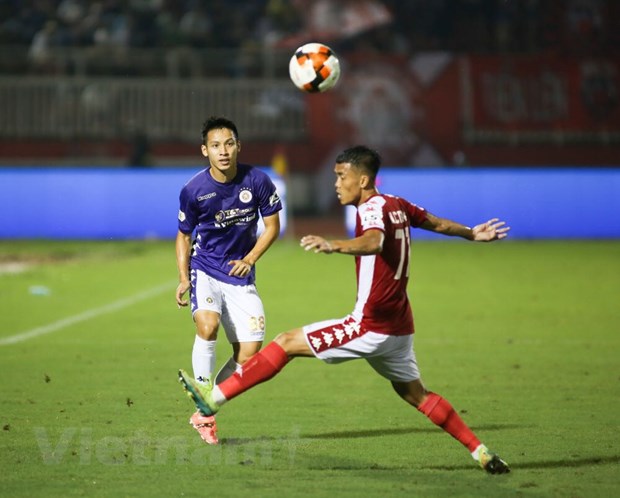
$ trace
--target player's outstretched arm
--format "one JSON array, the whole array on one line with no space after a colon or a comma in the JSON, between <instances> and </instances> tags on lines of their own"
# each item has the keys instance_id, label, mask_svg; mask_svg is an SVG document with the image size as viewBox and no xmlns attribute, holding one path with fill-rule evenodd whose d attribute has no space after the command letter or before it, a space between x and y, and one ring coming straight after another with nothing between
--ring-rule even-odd
<instances>
[{"instance_id":1,"label":"player's outstretched arm","mask_svg":"<svg viewBox=\"0 0 620 498\"><path fill-rule=\"evenodd\" d=\"M333 248L331 242L324 238L320 236L312 235L306 235L300 239L300 244L302 248L307 251L312 251L316 253L321 253L330 254L333 252Z\"/></svg>"},{"instance_id":2,"label":"player's outstretched arm","mask_svg":"<svg viewBox=\"0 0 620 498\"><path fill-rule=\"evenodd\" d=\"M307 251L313 250L316 253L326 253L324 254L338 253L363 256L364 255L377 254L381 252L383 245L384 236L382 231L375 229L371 229L366 231L358 237L352 239L342 240L328 240L322 237L314 235L307 235L301 238L300 245Z\"/></svg>"},{"instance_id":3,"label":"player's outstretched arm","mask_svg":"<svg viewBox=\"0 0 620 498\"><path fill-rule=\"evenodd\" d=\"M505 238L510 228L505 226L505 222L495 218L471 228L456 222L427 213L427 219L422 223L421 228L448 236L458 236L469 240L483 242L489 242Z\"/></svg>"},{"instance_id":4,"label":"player's outstretched arm","mask_svg":"<svg viewBox=\"0 0 620 498\"><path fill-rule=\"evenodd\" d=\"M487 242L504 239L508 234L510 227L507 227L505 222L501 221L497 218L494 218L486 222L475 226L472 230L473 237L472 240L476 241Z\"/></svg>"}]
</instances>

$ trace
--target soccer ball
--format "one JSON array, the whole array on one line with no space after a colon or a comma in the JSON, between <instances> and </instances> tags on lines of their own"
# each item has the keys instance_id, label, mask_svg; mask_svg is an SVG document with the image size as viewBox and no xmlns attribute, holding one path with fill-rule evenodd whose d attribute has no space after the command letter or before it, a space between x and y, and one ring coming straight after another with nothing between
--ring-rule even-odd
<instances>
[{"instance_id":1,"label":"soccer ball","mask_svg":"<svg viewBox=\"0 0 620 498\"><path fill-rule=\"evenodd\" d=\"M290 59L289 66L289 74L292 81L300 90L311 93L320 92L324 92L332 88L337 82L340 76L340 63L334 52L327 46L321 43L308 43L298 48Z\"/></svg>"}]
</instances>

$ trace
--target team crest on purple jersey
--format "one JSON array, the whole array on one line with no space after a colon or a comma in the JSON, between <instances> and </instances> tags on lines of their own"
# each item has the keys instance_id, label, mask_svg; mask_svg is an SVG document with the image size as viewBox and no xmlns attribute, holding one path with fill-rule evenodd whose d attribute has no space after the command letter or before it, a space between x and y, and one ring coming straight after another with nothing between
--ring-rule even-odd
<instances>
[{"instance_id":1,"label":"team crest on purple jersey","mask_svg":"<svg viewBox=\"0 0 620 498\"><path fill-rule=\"evenodd\" d=\"M239 193L239 200L244 203L248 203L252 200L253 196L251 191L247 189L241 189Z\"/></svg>"}]
</instances>

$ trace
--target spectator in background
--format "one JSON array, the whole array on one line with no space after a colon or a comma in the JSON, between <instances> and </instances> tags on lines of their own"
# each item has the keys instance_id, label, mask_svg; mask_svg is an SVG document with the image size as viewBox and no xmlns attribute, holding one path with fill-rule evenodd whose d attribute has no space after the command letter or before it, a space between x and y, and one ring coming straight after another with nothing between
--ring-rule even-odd
<instances>
[{"instance_id":1,"label":"spectator in background","mask_svg":"<svg viewBox=\"0 0 620 498\"><path fill-rule=\"evenodd\" d=\"M179 9L167 8L159 11L156 16L155 25L159 35L159 40L160 46L168 48L180 45L183 39L179 26L182 13Z\"/></svg>"},{"instance_id":2,"label":"spectator in background","mask_svg":"<svg viewBox=\"0 0 620 498\"><path fill-rule=\"evenodd\" d=\"M606 39L604 13L604 2L601 0L569 0L564 19L566 35L566 44L572 53L581 54L600 50Z\"/></svg>"},{"instance_id":3,"label":"spectator in background","mask_svg":"<svg viewBox=\"0 0 620 498\"><path fill-rule=\"evenodd\" d=\"M36 33L29 48L28 56L34 71L38 73L48 73L53 72L55 67L54 62L53 48L59 45L58 40L58 23L54 20L49 20L44 24L43 28Z\"/></svg>"},{"instance_id":4,"label":"spectator in background","mask_svg":"<svg viewBox=\"0 0 620 498\"><path fill-rule=\"evenodd\" d=\"M499 2L496 6L494 21L494 41L498 51L503 52L508 52L513 51L516 47L517 25L518 15L518 5L514 2Z\"/></svg>"},{"instance_id":5,"label":"spectator in background","mask_svg":"<svg viewBox=\"0 0 620 498\"><path fill-rule=\"evenodd\" d=\"M137 127L131 137L130 148L130 155L128 161L128 166L133 167L147 167L152 166L152 161L150 153L150 141L145 131Z\"/></svg>"},{"instance_id":6,"label":"spectator in background","mask_svg":"<svg viewBox=\"0 0 620 498\"><path fill-rule=\"evenodd\" d=\"M76 23L75 32L75 40L78 45L92 45L94 41L94 34L97 28L102 24L103 6L102 2L98 1L90 4L83 18Z\"/></svg>"},{"instance_id":7,"label":"spectator in background","mask_svg":"<svg viewBox=\"0 0 620 498\"><path fill-rule=\"evenodd\" d=\"M209 45L211 41L210 37L212 29L212 24L211 20L207 14L206 10L201 2L195 2L185 13L182 17L179 24L179 30L185 43L194 48L203 48Z\"/></svg>"},{"instance_id":8,"label":"spectator in background","mask_svg":"<svg viewBox=\"0 0 620 498\"><path fill-rule=\"evenodd\" d=\"M45 4L36 4L34 5L22 4L17 1L12 14L8 14L2 24L2 38L12 43L27 45L31 45L34 37L44 26L47 21L54 19L54 13L53 9Z\"/></svg>"},{"instance_id":9,"label":"spectator in background","mask_svg":"<svg viewBox=\"0 0 620 498\"><path fill-rule=\"evenodd\" d=\"M60 21L66 25L73 25L78 23L84 16L86 12L85 4L79 0L62 0L59 4L56 10L56 15L59 21Z\"/></svg>"},{"instance_id":10,"label":"spectator in background","mask_svg":"<svg viewBox=\"0 0 620 498\"><path fill-rule=\"evenodd\" d=\"M80 67L91 67L84 56L95 60L94 66L99 74L157 74L157 63L116 59L118 48L144 47L149 48L165 47L169 76L204 76L204 66L219 76L252 76L251 60L262 47L292 49L309 40L318 38L343 52L361 50L379 53L410 53L427 50L479 53L535 53L541 51L585 55L613 53L620 31L617 2L613 0L566 0L562 2L544 2L540 0L407 0L248 0L234 3L234 8L225 0L102 0L91 2L84 0L40 0L35 2L0 2L0 41L5 45L32 46L30 59L37 72L50 70L44 68L46 22L56 20L55 45L72 47L97 47L92 56L87 52L80 53ZM226 53L226 64L218 65L200 58L210 48L240 49L238 54Z\"/></svg>"},{"instance_id":11,"label":"spectator in background","mask_svg":"<svg viewBox=\"0 0 620 498\"><path fill-rule=\"evenodd\" d=\"M277 41L300 30L302 26L301 13L295 9L291 2L286 0L268 0L263 14L259 19L256 26L256 33L263 46L269 47L274 46Z\"/></svg>"},{"instance_id":12,"label":"spectator in background","mask_svg":"<svg viewBox=\"0 0 620 498\"><path fill-rule=\"evenodd\" d=\"M100 47L115 47L120 48L128 46L129 42L129 25L126 13L121 11L121 13L109 14L100 18L99 22L94 31L93 36L94 45Z\"/></svg>"}]
</instances>

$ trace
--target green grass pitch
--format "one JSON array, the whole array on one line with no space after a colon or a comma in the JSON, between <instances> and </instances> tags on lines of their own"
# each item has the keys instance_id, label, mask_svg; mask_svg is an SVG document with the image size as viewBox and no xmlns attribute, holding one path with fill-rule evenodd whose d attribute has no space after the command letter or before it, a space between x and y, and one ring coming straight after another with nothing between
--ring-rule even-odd
<instances>
[{"instance_id":1,"label":"green grass pitch","mask_svg":"<svg viewBox=\"0 0 620 498\"><path fill-rule=\"evenodd\" d=\"M477 468L464 448L393 394L388 384L361 361L331 367L313 359L295 359L279 376L226 405L218 417L222 446L207 447L187 423L193 407L176 380L177 368L191 369L190 356L194 333L188 309L178 310L174 301L176 273L173 242L0 242L0 455L0 495L8 497L57 496L119 497L188 496L229 497L385 497L389 496L452 497L607 497L620 495L620 242L537 242L505 241L489 245L448 240L439 242L413 242L410 293L416 319L415 346L425 385L447 397L480 438L512 465L512 474L492 477ZM352 309L355 291L353 258L347 256L307 254L293 242L279 241L258 264L258 283L267 310L268 340L282 331L317 320L342 316ZM218 348L218 366L229 356L229 347L222 332ZM5 272L15 260L31 264L21 273Z\"/></svg>"}]
</instances>

